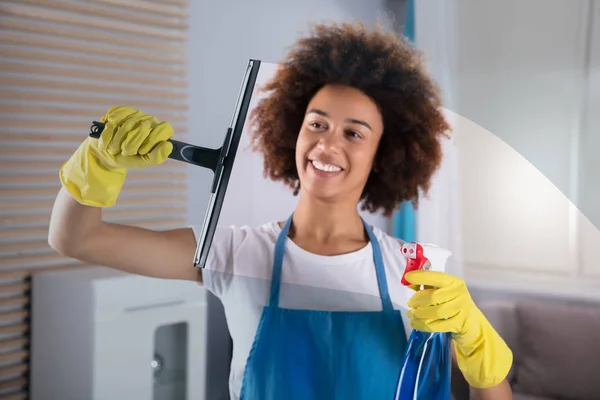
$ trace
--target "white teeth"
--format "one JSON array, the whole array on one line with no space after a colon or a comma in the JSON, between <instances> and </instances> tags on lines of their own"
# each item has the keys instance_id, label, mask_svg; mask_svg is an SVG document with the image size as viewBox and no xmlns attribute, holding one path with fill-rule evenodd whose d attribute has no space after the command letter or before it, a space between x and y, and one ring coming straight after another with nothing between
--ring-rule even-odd
<instances>
[{"instance_id":1,"label":"white teeth","mask_svg":"<svg viewBox=\"0 0 600 400\"><path fill-rule=\"evenodd\" d=\"M313 165L316 169L328 172L337 172L341 171L341 168L334 165L324 164L318 161L314 160L312 162Z\"/></svg>"}]
</instances>

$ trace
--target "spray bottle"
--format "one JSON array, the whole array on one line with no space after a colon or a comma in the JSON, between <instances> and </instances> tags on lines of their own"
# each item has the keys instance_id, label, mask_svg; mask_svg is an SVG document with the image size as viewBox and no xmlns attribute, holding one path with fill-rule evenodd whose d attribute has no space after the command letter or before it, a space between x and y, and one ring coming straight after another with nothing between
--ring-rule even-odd
<instances>
[{"instance_id":1,"label":"spray bottle","mask_svg":"<svg viewBox=\"0 0 600 400\"><path fill-rule=\"evenodd\" d=\"M409 287L410 283L405 278L407 273L417 270L426 270L445 271L446 267L446 262L452 253L448 250L437 245L412 242L403 244L401 248L401 252L407 259L405 270L402 279L402 284Z\"/></svg>"},{"instance_id":2,"label":"spray bottle","mask_svg":"<svg viewBox=\"0 0 600 400\"><path fill-rule=\"evenodd\" d=\"M408 341L403 363L396 390L395 400L449 400L451 393L450 387L451 369L451 337L449 333L435 333L418 331L413 329ZM426 270L445 271L446 263L451 254L450 250L431 244L412 242L402 245L401 252L407 259L404 273L402 277L402 284L406 286L411 284L404 278L407 273L417 270ZM432 289L421 285L420 290Z\"/></svg>"}]
</instances>

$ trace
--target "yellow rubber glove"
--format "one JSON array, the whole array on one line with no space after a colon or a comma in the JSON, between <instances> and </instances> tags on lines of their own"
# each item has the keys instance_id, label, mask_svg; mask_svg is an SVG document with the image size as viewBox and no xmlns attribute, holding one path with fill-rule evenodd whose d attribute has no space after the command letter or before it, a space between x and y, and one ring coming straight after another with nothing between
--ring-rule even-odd
<instances>
[{"instance_id":1,"label":"yellow rubber glove","mask_svg":"<svg viewBox=\"0 0 600 400\"><path fill-rule=\"evenodd\" d=\"M503 381L507 375L513 362L513 355L511 350L474 303L462 279L442 272L418 270L408 273L405 278L413 285L425 285L426 289L417 291L411 298L407 305L412 309L408 311L411 327L417 330L425 332L450 332L452 336L457 359L458 366L469 385L476 388L488 388L496 385Z\"/></svg>"},{"instance_id":2,"label":"yellow rubber glove","mask_svg":"<svg viewBox=\"0 0 600 400\"><path fill-rule=\"evenodd\" d=\"M87 137L65 164L60 168L60 178L63 185L76 200L85 205L101 207L109 207L115 204L125 180L128 169L140 169L163 163L168 157L172 150L172 144L168 141L173 135L173 128L168 122L160 122L154 117L137 110L127 107L116 107L109 110L101 120L106 125L99 139Z\"/></svg>"}]
</instances>

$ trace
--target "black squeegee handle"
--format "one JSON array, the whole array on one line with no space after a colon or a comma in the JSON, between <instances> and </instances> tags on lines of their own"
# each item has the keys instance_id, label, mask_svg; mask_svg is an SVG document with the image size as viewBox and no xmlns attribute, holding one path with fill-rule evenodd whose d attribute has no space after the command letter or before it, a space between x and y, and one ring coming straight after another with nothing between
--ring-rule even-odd
<instances>
[{"instance_id":1,"label":"black squeegee handle","mask_svg":"<svg viewBox=\"0 0 600 400\"><path fill-rule=\"evenodd\" d=\"M167 140L172 143L173 149L171 153L168 157L171 159L180 161L210 169L214 172L216 172L221 160L222 154L222 149L211 149L198 146L192 145L172 139ZM90 129L90 137L98 139L105 128L105 124L94 120Z\"/></svg>"}]
</instances>

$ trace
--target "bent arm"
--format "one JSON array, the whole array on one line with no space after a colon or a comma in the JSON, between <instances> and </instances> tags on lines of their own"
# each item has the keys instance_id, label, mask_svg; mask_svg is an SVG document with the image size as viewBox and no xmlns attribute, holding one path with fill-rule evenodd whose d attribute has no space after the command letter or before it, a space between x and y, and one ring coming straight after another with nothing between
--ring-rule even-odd
<instances>
[{"instance_id":1,"label":"bent arm","mask_svg":"<svg viewBox=\"0 0 600 400\"><path fill-rule=\"evenodd\" d=\"M102 221L102 208L81 205L62 187L57 196L51 215L48 240L50 246L60 254L92 264L104 266L135 274L158 278L202 281L201 270L193 266L193 259L196 248L195 237L192 228L187 228L159 231L112 223Z\"/></svg>"},{"instance_id":2,"label":"bent arm","mask_svg":"<svg viewBox=\"0 0 600 400\"><path fill-rule=\"evenodd\" d=\"M507 379L492 387L483 389L481 388L475 388L469 385L469 398L475 400L512 400L512 389ZM455 352L454 346L452 346L452 356L453 368L458 369L458 365Z\"/></svg>"},{"instance_id":3,"label":"bent arm","mask_svg":"<svg viewBox=\"0 0 600 400\"><path fill-rule=\"evenodd\" d=\"M512 400L512 390L509 383L506 379L498 384L492 387L483 389L475 388L471 388L472 399L477 400Z\"/></svg>"}]
</instances>

